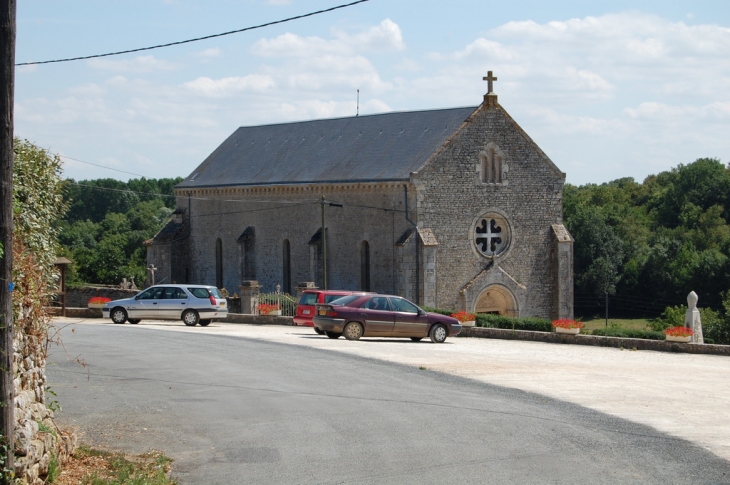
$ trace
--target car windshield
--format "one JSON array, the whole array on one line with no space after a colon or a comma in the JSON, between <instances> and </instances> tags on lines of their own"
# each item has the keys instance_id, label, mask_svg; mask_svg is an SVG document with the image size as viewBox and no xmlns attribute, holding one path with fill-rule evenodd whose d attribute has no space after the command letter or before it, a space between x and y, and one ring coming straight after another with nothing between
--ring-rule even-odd
<instances>
[{"instance_id":1,"label":"car windshield","mask_svg":"<svg viewBox=\"0 0 730 485\"><path fill-rule=\"evenodd\" d=\"M325 303L329 303L335 300L337 300L341 298L346 295L325 295L324 297L324 301Z\"/></svg>"},{"instance_id":2,"label":"car windshield","mask_svg":"<svg viewBox=\"0 0 730 485\"><path fill-rule=\"evenodd\" d=\"M330 303L334 305L341 305L345 306L361 297L363 295L347 295L349 296L345 296L332 300Z\"/></svg>"},{"instance_id":3,"label":"car windshield","mask_svg":"<svg viewBox=\"0 0 730 485\"><path fill-rule=\"evenodd\" d=\"M217 287L210 287L206 289L210 292L210 293L213 296L218 299L222 299L223 297L221 293L219 291Z\"/></svg>"},{"instance_id":4,"label":"car windshield","mask_svg":"<svg viewBox=\"0 0 730 485\"><path fill-rule=\"evenodd\" d=\"M300 299L299 304L300 305L315 305L317 298L317 293L303 293Z\"/></svg>"}]
</instances>

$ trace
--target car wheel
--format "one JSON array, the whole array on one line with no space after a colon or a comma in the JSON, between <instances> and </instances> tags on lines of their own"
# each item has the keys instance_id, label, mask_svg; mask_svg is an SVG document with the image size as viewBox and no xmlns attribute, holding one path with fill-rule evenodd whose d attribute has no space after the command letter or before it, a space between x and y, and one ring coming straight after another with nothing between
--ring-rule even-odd
<instances>
[{"instance_id":1,"label":"car wheel","mask_svg":"<svg viewBox=\"0 0 730 485\"><path fill-rule=\"evenodd\" d=\"M430 338L433 343L442 343L446 340L447 334L447 330L445 326L441 324L437 324L432 327L429 334Z\"/></svg>"},{"instance_id":2,"label":"car wheel","mask_svg":"<svg viewBox=\"0 0 730 485\"><path fill-rule=\"evenodd\" d=\"M359 323L355 322L350 322L345 325L343 330L343 334L347 340L358 340L362 336L363 332L363 327Z\"/></svg>"},{"instance_id":3,"label":"car wheel","mask_svg":"<svg viewBox=\"0 0 730 485\"><path fill-rule=\"evenodd\" d=\"M420 342L422 339L422 337L410 337L411 340L415 342Z\"/></svg>"},{"instance_id":4,"label":"car wheel","mask_svg":"<svg viewBox=\"0 0 730 485\"><path fill-rule=\"evenodd\" d=\"M319 327L314 327L314 331L318 334L320 335L324 335L324 331L318 328Z\"/></svg>"},{"instance_id":5,"label":"car wheel","mask_svg":"<svg viewBox=\"0 0 730 485\"><path fill-rule=\"evenodd\" d=\"M129 323L132 324L137 324L142 320L140 319L128 319Z\"/></svg>"},{"instance_id":6,"label":"car wheel","mask_svg":"<svg viewBox=\"0 0 730 485\"><path fill-rule=\"evenodd\" d=\"M124 324L127 319L127 313L122 307L117 307L112 309L110 313L111 320L116 324Z\"/></svg>"},{"instance_id":7,"label":"car wheel","mask_svg":"<svg viewBox=\"0 0 730 485\"><path fill-rule=\"evenodd\" d=\"M336 339L340 337L342 334L337 332L327 331L325 331L326 336L332 339Z\"/></svg>"},{"instance_id":8,"label":"car wheel","mask_svg":"<svg viewBox=\"0 0 730 485\"><path fill-rule=\"evenodd\" d=\"M195 326L199 321L199 316L197 312L193 310L186 310L182 315L182 319L186 326Z\"/></svg>"},{"instance_id":9,"label":"car wheel","mask_svg":"<svg viewBox=\"0 0 730 485\"><path fill-rule=\"evenodd\" d=\"M208 326L211 322L213 320L209 319L204 319L206 320L201 319L199 322L200 325L203 326Z\"/></svg>"}]
</instances>

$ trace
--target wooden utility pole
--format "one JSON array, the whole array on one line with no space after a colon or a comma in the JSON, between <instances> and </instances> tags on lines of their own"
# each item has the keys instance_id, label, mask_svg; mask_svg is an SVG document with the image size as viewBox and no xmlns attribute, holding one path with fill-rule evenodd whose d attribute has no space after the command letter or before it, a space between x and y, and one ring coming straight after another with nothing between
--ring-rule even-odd
<instances>
[{"instance_id":1,"label":"wooden utility pole","mask_svg":"<svg viewBox=\"0 0 730 485\"><path fill-rule=\"evenodd\" d=\"M0 432L7 452L4 467L9 470L14 470L13 442L14 426L14 391L12 361L13 355L12 272L13 220L13 190L12 186L14 157L13 148L14 73L16 28L16 0L5 0L0 3L0 241L3 251L0 261L0 424ZM11 478L2 473L0 477L0 483L7 485L11 484Z\"/></svg>"}]
</instances>

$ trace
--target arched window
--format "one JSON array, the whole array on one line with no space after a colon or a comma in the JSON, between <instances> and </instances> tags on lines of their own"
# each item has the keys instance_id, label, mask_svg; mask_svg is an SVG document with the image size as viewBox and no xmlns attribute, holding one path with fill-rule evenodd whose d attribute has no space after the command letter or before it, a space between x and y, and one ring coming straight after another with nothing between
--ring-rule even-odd
<instances>
[{"instance_id":1,"label":"arched window","mask_svg":"<svg viewBox=\"0 0 730 485\"><path fill-rule=\"evenodd\" d=\"M216 286L219 288L223 288L223 263L222 246L222 242L220 238L217 238L215 245L215 260L216 282Z\"/></svg>"},{"instance_id":2,"label":"arched window","mask_svg":"<svg viewBox=\"0 0 730 485\"><path fill-rule=\"evenodd\" d=\"M501 150L497 147L493 146L489 146L486 150L480 152L479 156L481 167L482 182L490 184L501 184L503 181L503 156Z\"/></svg>"},{"instance_id":3,"label":"arched window","mask_svg":"<svg viewBox=\"0 0 730 485\"><path fill-rule=\"evenodd\" d=\"M282 269L282 273L283 282L282 291L286 293L291 294L292 290L291 279L291 263L290 244L288 240L284 240L283 245L283 256L282 260L283 264Z\"/></svg>"},{"instance_id":4,"label":"arched window","mask_svg":"<svg viewBox=\"0 0 730 485\"><path fill-rule=\"evenodd\" d=\"M371 291L370 276L370 251L369 244L366 240L361 243L361 291Z\"/></svg>"},{"instance_id":5,"label":"arched window","mask_svg":"<svg viewBox=\"0 0 730 485\"><path fill-rule=\"evenodd\" d=\"M246 228L238 239L240 254L241 276L242 280L256 280L256 264L255 241L255 229L252 225Z\"/></svg>"}]
</instances>

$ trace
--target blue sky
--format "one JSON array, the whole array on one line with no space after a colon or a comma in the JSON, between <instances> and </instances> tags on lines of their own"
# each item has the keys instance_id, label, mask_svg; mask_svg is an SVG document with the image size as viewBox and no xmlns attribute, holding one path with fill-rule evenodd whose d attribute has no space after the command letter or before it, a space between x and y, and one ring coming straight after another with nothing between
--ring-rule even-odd
<instances>
[{"instance_id":1,"label":"blue sky","mask_svg":"<svg viewBox=\"0 0 730 485\"><path fill-rule=\"evenodd\" d=\"M481 79L491 69L498 78L495 87L500 103L567 176L567 182L579 185L632 177L637 180L707 156L730 162L730 1L518 1L453 0L446 2L415 0L372 0L355 6L280 25L174 47L98 59L16 68L15 133L64 157L64 176L76 179L188 176L236 127L355 115L360 89L360 114L479 105L487 85ZM90 55L160 44L234 30L348 3L344 0L129 0L113 2L70 0L22 0L18 2L16 63Z\"/></svg>"}]
</instances>

